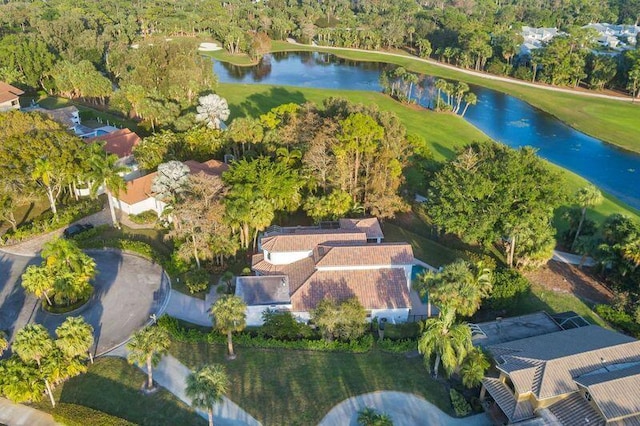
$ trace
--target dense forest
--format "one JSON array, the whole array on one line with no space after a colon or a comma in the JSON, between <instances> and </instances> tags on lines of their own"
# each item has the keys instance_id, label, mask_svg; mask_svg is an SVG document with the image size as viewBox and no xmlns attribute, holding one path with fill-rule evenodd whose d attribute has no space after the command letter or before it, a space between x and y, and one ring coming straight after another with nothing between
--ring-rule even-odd
<instances>
[{"instance_id":1,"label":"dense forest","mask_svg":"<svg viewBox=\"0 0 640 426\"><path fill-rule=\"evenodd\" d=\"M196 89L214 84L199 60L180 47L140 44L140 54L130 55L129 46L149 37L199 36L218 39L230 53L243 52L255 57L264 51L269 41L295 37L299 42L369 49L402 48L424 57L431 57L465 67L558 85L580 85L596 89L611 87L636 93L640 82L640 53L636 49L617 56L592 54L593 34L580 27L591 22L637 24L640 18L640 0L567 0L551 2L518 0L496 1L476 0L400 1L358 0L295 1L275 0L258 2L205 0L201 1L81 1L53 0L47 2L5 1L0 6L0 79L29 88L45 89L50 92L102 102L111 94L110 80L118 86L128 88L113 99L118 108L139 117L148 116L153 122L175 115L193 101L193 90L175 91L176 86ZM518 55L521 25L557 27L564 32L530 56ZM140 64L153 67L148 77L139 71ZM170 61L177 61L183 68L175 71ZM153 91L148 83L158 83Z\"/></svg>"}]
</instances>

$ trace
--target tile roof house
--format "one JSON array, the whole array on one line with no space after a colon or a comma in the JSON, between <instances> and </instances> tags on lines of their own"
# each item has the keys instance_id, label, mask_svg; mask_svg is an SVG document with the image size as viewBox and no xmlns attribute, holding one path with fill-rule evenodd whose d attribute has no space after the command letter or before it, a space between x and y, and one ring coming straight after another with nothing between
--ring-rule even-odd
<instances>
[{"instance_id":1,"label":"tile roof house","mask_svg":"<svg viewBox=\"0 0 640 426\"><path fill-rule=\"evenodd\" d=\"M166 207L166 203L154 197L151 187L154 179L157 175L157 171L126 182L126 191L113 196L113 200L114 204L118 209L127 214L139 214L145 211L151 210L156 212L160 216ZM201 163L191 160L183 162L188 166L191 174L203 173L214 176L221 176L223 172L228 169L228 165L214 159Z\"/></svg>"},{"instance_id":2,"label":"tile roof house","mask_svg":"<svg viewBox=\"0 0 640 426\"><path fill-rule=\"evenodd\" d=\"M0 81L0 112L12 110L14 109L19 110L20 108L19 97L25 93L21 90L7 83Z\"/></svg>"},{"instance_id":3,"label":"tile roof house","mask_svg":"<svg viewBox=\"0 0 640 426\"><path fill-rule=\"evenodd\" d=\"M500 378L484 378L481 399L488 393L509 423L514 423L534 418L537 414L555 424L567 426L580 425L633 425L640 424L640 341L625 335L593 325L589 325L516 340L489 346L488 349L496 361Z\"/></svg>"},{"instance_id":4,"label":"tile roof house","mask_svg":"<svg viewBox=\"0 0 640 426\"><path fill-rule=\"evenodd\" d=\"M405 243L377 243L385 237L376 218L358 220L344 219L328 228L318 227L297 227L287 228L273 227L266 231L259 241L260 253L253 256L251 269L258 275L253 277L238 277L236 284L236 294L243 297L248 306L247 319L249 325L262 325L262 313L267 309L289 310L301 320L309 320L311 312L320 301L329 298L339 301L356 296L372 317L384 317L393 322L402 322L407 320L411 306L410 292L411 276L414 258L411 246ZM270 295L276 288L282 290L285 278L288 297L275 303ZM257 293L265 296L257 300L250 295Z\"/></svg>"},{"instance_id":5,"label":"tile roof house","mask_svg":"<svg viewBox=\"0 0 640 426\"><path fill-rule=\"evenodd\" d=\"M104 150L109 153L118 156L121 164L126 164L131 162L133 153L133 148L141 142L141 138L134 132L129 129L125 128L99 136L92 137L84 140L88 143L104 142Z\"/></svg>"}]
</instances>

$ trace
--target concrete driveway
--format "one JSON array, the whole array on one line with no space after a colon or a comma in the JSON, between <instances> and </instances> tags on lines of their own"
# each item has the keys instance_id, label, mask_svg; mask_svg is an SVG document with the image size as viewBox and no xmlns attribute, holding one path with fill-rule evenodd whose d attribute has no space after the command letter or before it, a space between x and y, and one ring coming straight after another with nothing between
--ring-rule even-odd
<instances>
[{"instance_id":1,"label":"concrete driveway","mask_svg":"<svg viewBox=\"0 0 640 426\"><path fill-rule=\"evenodd\" d=\"M127 340L131 334L146 324L152 314L160 314L168 299L170 286L164 275L160 266L138 257L114 251L95 250L86 252L96 260L98 273L94 281L94 293L89 302L77 311L63 315L52 315L41 310L36 299L25 294L20 284L20 275L29 264L38 264L42 259L35 257L24 257L0 252L0 329L7 331L11 340L16 330L31 322L41 323L52 332L68 316L82 316L94 327L95 345L94 352L99 355Z\"/></svg>"}]
</instances>

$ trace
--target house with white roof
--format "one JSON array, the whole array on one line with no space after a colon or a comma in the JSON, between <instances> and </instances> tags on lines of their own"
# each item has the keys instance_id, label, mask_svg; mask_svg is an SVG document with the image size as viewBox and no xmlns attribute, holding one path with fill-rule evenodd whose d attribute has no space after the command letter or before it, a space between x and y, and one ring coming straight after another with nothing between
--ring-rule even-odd
<instances>
[{"instance_id":1,"label":"house with white roof","mask_svg":"<svg viewBox=\"0 0 640 426\"><path fill-rule=\"evenodd\" d=\"M597 42L603 47L618 50L632 49L635 45L636 47L638 35L640 34L640 26L634 25L619 25L604 23L591 23L582 27L595 30L598 34Z\"/></svg>"},{"instance_id":2,"label":"house with white roof","mask_svg":"<svg viewBox=\"0 0 640 426\"><path fill-rule=\"evenodd\" d=\"M306 321L310 319L310 312L323 300L329 298L339 302L355 296L367 311L369 318L385 318L391 322L405 322L408 318L412 305L410 294L412 269L415 261L411 246L406 243L383 243L384 236L377 218L343 219L328 226L282 228L273 226L259 238L259 253L252 257L252 269L257 276L238 277L236 281L236 294L247 303L247 324L252 325L261 325L263 311L270 309L291 311L299 320Z\"/></svg>"},{"instance_id":3,"label":"house with white roof","mask_svg":"<svg viewBox=\"0 0 640 426\"><path fill-rule=\"evenodd\" d=\"M538 28L523 26L521 33L523 37L523 43L520 47L520 55L530 55L531 51L543 47L545 43L547 43L556 36L560 34L557 28Z\"/></svg>"}]
</instances>

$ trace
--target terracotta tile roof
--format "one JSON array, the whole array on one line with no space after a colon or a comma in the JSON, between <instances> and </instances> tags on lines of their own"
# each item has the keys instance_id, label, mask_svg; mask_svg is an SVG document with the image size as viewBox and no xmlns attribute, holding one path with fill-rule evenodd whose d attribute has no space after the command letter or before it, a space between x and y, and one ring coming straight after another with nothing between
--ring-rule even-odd
<instances>
[{"instance_id":1,"label":"terracotta tile roof","mask_svg":"<svg viewBox=\"0 0 640 426\"><path fill-rule=\"evenodd\" d=\"M574 379L582 375L602 368L602 358L611 364L636 361L640 361L640 341L613 331L592 325L523 339L492 346L488 348L496 358L503 361L496 366L510 375L515 387L522 392L530 390L539 400L573 392L578 389ZM533 374L529 371L518 374L518 366L509 364L516 363L521 364L523 359L540 363ZM528 365L521 369L530 369Z\"/></svg>"},{"instance_id":2,"label":"terracotta tile roof","mask_svg":"<svg viewBox=\"0 0 640 426\"><path fill-rule=\"evenodd\" d=\"M344 229L357 230L367 233L367 238L384 238L384 235L380 226L378 219L374 217L370 218L356 219L339 219L340 228Z\"/></svg>"},{"instance_id":3,"label":"terracotta tile roof","mask_svg":"<svg viewBox=\"0 0 640 426\"><path fill-rule=\"evenodd\" d=\"M124 158L131 155L134 146L141 142L141 138L134 132L125 128L103 135L87 139L86 140L87 143L91 143L99 141L104 141L104 148L106 152L117 155L120 158Z\"/></svg>"},{"instance_id":4,"label":"terracotta tile roof","mask_svg":"<svg viewBox=\"0 0 640 426\"><path fill-rule=\"evenodd\" d=\"M346 230L302 229L298 232L294 232L285 234L279 234L261 238L261 244L262 248L270 252L297 252L310 251L320 244L352 242L366 243L367 239L366 234L362 232Z\"/></svg>"},{"instance_id":5,"label":"terracotta tile roof","mask_svg":"<svg viewBox=\"0 0 640 426\"><path fill-rule=\"evenodd\" d=\"M151 186L155 177L158 172L154 172L128 182L127 181L126 192L118 194L118 199L130 205L140 202L152 196ZM196 174L202 172L207 174L220 176L222 172L228 168L227 165L216 160L210 160L204 163L200 163L190 160L185 162L192 174Z\"/></svg>"},{"instance_id":6,"label":"terracotta tile roof","mask_svg":"<svg viewBox=\"0 0 640 426\"><path fill-rule=\"evenodd\" d=\"M320 245L314 251L314 257L318 268L336 267L345 266L366 266L389 265L413 265L414 259L412 248L409 244L403 243L369 244L364 243L360 245Z\"/></svg>"},{"instance_id":7,"label":"terracotta tile roof","mask_svg":"<svg viewBox=\"0 0 640 426\"><path fill-rule=\"evenodd\" d=\"M16 98L25 93L23 91L7 83L0 81L0 103L2 103L16 99Z\"/></svg>"},{"instance_id":8,"label":"terracotta tile roof","mask_svg":"<svg viewBox=\"0 0 640 426\"><path fill-rule=\"evenodd\" d=\"M608 366L612 370L602 372L598 374L587 374L576 379L576 382L586 387L603 414L609 421L632 415L640 415L640 363L622 368L615 368L615 366Z\"/></svg>"},{"instance_id":9,"label":"terracotta tile roof","mask_svg":"<svg viewBox=\"0 0 640 426\"><path fill-rule=\"evenodd\" d=\"M403 268L387 268L383 269L351 270L327 271L316 271L291 297L293 312L305 312L313 310L319 302L327 298L331 298L337 301L341 301L355 296L366 309L378 309L411 308L411 303L405 274Z\"/></svg>"},{"instance_id":10,"label":"terracotta tile roof","mask_svg":"<svg viewBox=\"0 0 640 426\"><path fill-rule=\"evenodd\" d=\"M264 260L263 254L257 254L252 257L252 270L262 275L287 275L289 278L289 285L291 293L294 293L315 271L315 267L313 259L310 257L285 265L274 265Z\"/></svg>"}]
</instances>

